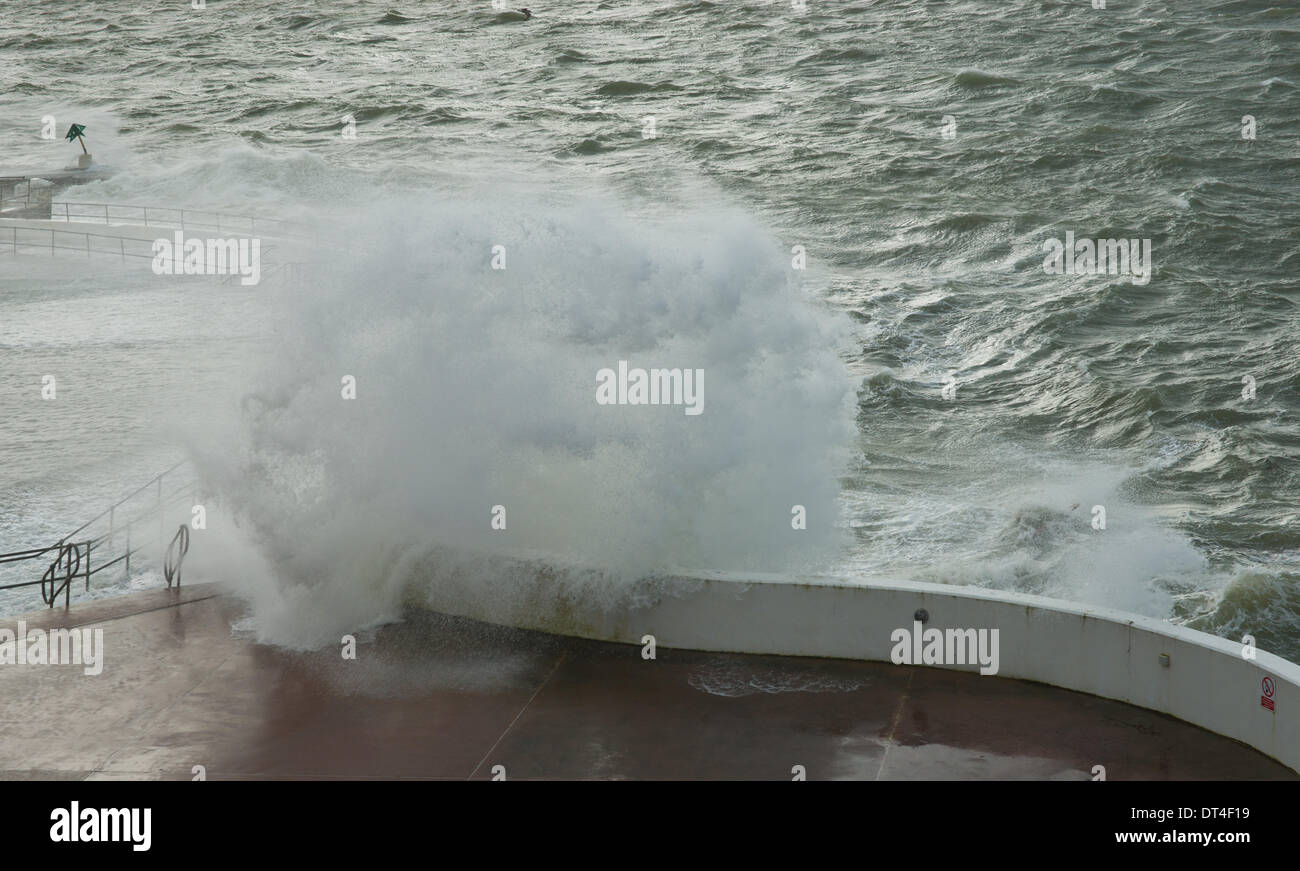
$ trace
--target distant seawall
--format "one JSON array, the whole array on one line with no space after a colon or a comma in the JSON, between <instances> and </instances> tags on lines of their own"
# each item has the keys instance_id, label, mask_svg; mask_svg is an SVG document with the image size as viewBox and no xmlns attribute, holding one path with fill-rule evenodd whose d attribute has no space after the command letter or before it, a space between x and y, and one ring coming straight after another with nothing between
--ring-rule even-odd
<instances>
[{"instance_id":1,"label":"distant seawall","mask_svg":"<svg viewBox=\"0 0 1300 871\"><path fill-rule=\"evenodd\" d=\"M890 661L895 629L911 629L917 610L927 611L926 628L999 629L999 676L1041 682L1158 711L1244 743L1300 772L1300 667L1268 652L1254 651L1255 659L1243 658L1241 644L1150 618L1023 594L908 582L887 582L852 586L821 580L807 582L777 576L685 575L656 577L629 586L616 598L588 594L599 586L572 579L572 573L528 561L495 560L488 590L484 590L481 566L470 579L456 569L434 570L418 596L420 605L450 614L577 637L636 644L651 634L658 646L713 651ZM935 666L978 672L979 665ZM1260 700L1271 688L1271 708Z\"/></svg>"}]
</instances>

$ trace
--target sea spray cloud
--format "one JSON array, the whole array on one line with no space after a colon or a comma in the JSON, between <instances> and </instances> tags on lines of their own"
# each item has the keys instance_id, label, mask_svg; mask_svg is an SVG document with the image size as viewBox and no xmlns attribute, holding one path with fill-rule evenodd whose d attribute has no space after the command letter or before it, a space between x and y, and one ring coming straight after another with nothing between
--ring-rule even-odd
<instances>
[{"instance_id":1,"label":"sea spray cloud","mask_svg":"<svg viewBox=\"0 0 1300 871\"><path fill-rule=\"evenodd\" d=\"M617 371L605 367L596 373L596 403L603 405L681 405L686 415L697 415L703 413L703 381L704 373L703 369L659 368L629 368L627 361L620 359Z\"/></svg>"},{"instance_id":2,"label":"sea spray cloud","mask_svg":"<svg viewBox=\"0 0 1300 871\"><path fill-rule=\"evenodd\" d=\"M235 520L225 573L245 580L265 638L295 645L338 640L332 633L391 615L425 555L441 545L470 552L542 554L602 569L601 587L583 593L618 598L618 581L675 569L787 571L835 556L838 477L853 435L851 383L836 354L844 342L843 326L794 287L782 246L741 213L701 208L675 220L632 219L608 202L568 206L519 196L444 202L436 197L377 205L352 223L348 249L328 253L327 282L279 297L278 343L266 382L250 392L240 412L199 447L199 462ZM667 416L651 405L603 406L593 401L592 373L626 359L684 361L709 372L708 414ZM806 506L807 529L791 529L791 505Z\"/></svg>"}]
</instances>

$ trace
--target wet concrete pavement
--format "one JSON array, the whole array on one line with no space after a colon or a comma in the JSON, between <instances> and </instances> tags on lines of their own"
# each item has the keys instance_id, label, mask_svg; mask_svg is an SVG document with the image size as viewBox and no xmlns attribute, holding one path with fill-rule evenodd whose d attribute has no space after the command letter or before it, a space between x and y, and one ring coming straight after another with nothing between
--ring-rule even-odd
<instances>
[{"instance_id":1,"label":"wet concrete pavement","mask_svg":"<svg viewBox=\"0 0 1300 871\"><path fill-rule=\"evenodd\" d=\"M261 645L230 630L243 608L209 586L191 586L178 591L155 590L0 621L11 630L23 618L29 629L89 625L104 629L105 660L102 675L85 675L81 666L0 665L0 777L11 779L191 779L200 764L208 779L492 779L547 779L791 779L800 765L809 780L1010 779L1091 780L1093 765L1105 766L1107 779L1298 779L1295 773L1252 749L1164 715L1066 690L1016 680L885 663L708 653L658 648L656 660L643 660L640 647L568 639L422 613L359 639L356 660L344 660L338 647L304 654Z\"/></svg>"}]
</instances>

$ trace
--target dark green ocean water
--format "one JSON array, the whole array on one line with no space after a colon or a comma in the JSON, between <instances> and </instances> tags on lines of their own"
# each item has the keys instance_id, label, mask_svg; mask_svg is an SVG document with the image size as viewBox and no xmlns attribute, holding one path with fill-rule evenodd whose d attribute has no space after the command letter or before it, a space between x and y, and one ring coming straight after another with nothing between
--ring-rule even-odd
<instances>
[{"instance_id":1,"label":"dark green ocean water","mask_svg":"<svg viewBox=\"0 0 1300 871\"><path fill-rule=\"evenodd\" d=\"M427 204L426 224L444 243L465 227L504 221L547 233L548 196L569 203L556 236L635 248L641 221L704 225L645 242L634 261L599 273L602 295L554 304L568 345L601 343L613 358L692 337L747 336L786 368L742 382L778 394L813 330L784 343L778 326L690 308L738 276L748 282L749 244L736 243L717 256L726 267L687 296L662 292L654 277L689 273L692 240L748 234L752 222L783 257L803 245L810 261L798 284L843 329L834 353L846 382L852 426L843 460L831 472L839 530L828 571L1028 591L1174 619L1230 638L1253 633L1261 647L1300 660L1300 6L1280 2L536 2L528 23L498 23L489 3L210 1L145 10L131 2L0 1L0 165L61 165L73 146L40 139L41 118L86 124L96 159L119 172L77 195L93 202L187 203L241 214L363 215L378 202ZM93 504L185 451L162 421L203 420L195 382L225 387L266 334L248 294L223 304L135 291L129 279L57 282L0 259L0 530L15 547L66 524L73 506ZM1076 237L1150 239L1154 269L1148 283L1129 275L1056 275L1043 271L1043 240ZM22 379L63 364L81 372L83 406L52 430L22 398ZM627 440L561 425L539 427L521 441L566 444L572 457ZM821 447L832 437L814 420L751 448L798 463L801 443ZM741 404L749 426L713 432L715 452L684 453L734 464L762 404ZM708 500L683 488L662 487L645 517ZM592 191L619 204L616 221L571 206ZM417 295L376 292L374 306L395 318ZM638 545L671 551L686 533L669 526ZM528 346L491 333L506 359L528 359ZM652 337L639 336L618 318L645 324L669 312ZM378 266L357 274L356 294L371 293ZM576 315L619 300L619 318ZM780 431L790 415L775 402L769 418Z\"/></svg>"}]
</instances>

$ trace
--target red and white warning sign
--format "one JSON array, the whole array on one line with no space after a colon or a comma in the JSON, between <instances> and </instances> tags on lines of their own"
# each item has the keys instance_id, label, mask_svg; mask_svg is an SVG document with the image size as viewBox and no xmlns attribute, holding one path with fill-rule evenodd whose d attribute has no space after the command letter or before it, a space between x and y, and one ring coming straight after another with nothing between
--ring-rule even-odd
<instances>
[{"instance_id":1,"label":"red and white warning sign","mask_svg":"<svg viewBox=\"0 0 1300 871\"><path fill-rule=\"evenodd\" d=\"M1275 710L1273 698L1275 691L1275 682L1271 677L1265 676L1262 680L1262 686L1261 705L1270 710Z\"/></svg>"}]
</instances>

